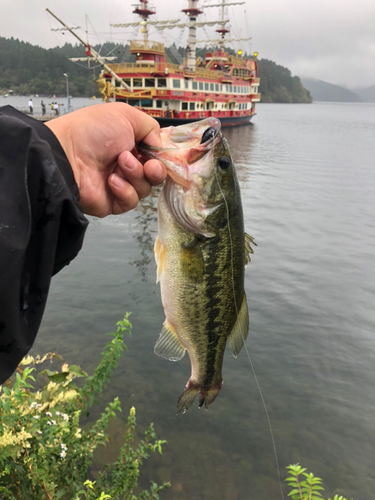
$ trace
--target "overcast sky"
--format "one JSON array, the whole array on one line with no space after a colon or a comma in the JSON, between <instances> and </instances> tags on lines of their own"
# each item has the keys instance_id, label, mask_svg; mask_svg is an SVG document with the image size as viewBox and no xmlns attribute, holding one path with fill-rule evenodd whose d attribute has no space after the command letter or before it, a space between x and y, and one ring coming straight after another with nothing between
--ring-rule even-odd
<instances>
[{"instance_id":1,"label":"overcast sky","mask_svg":"<svg viewBox=\"0 0 375 500\"><path fill-rule=\"evenodd\" d=\"M293 75L312 77L350 88L363 88L375 84L375 0L246 0L244 5L227 7L227 13L231 20L231 36L238 37L252 36L252 41L231 43L233 48L259 52L259 57L269 59L289 68ZM77 33L84 37L85 14L89 15L89 41L93 44L107 40L121 43L133 39L141 39L140 32L133 28L125 29L110 28L110 23L134 21L138 18L131 13L137 0L0 0L0 36L17 38L42 47L49 48L69 42L74 43L73 35L49 31L60 26L45 10L46 6L69 25L83 27ZM156 0L148 2L158 10L153 19L176 19L187 17L179 11L188 5L187 0ZM174 42L178 45L185 45L187 33L174 28L161 35L154 30L150 30L150 39L162 41L168 45ZM209 8L199 17L200 21L219 18L219 8ZM214 29L200 29L198 37L202 40L212 36ZM204 6L210 3L218 3L222 0L200 0L197 5ZM226 0L232 2L241 0Z\"/></svg>"}]
</instances>

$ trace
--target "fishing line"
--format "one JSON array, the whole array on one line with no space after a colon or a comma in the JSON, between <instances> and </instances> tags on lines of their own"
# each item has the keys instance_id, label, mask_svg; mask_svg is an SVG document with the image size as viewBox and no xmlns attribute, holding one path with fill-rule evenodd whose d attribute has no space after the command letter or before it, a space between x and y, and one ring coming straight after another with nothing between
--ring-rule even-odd
<instances>
[{"instance_id":1,"label":"fishing line","mask_svg":"<svg viewBox=\"0 0 375 500\"><path fill-rule=\"evenodd\" d=\"M247 348L241 325L240 324L240 329L244 347L249 361L254 379L262 402L266 417L271 437L276 465L277 467L278 476L280 491L282 499L285 500L283 495L281 477L279 464L277 450L272 427L269 415L263 394L255 370L254 366L251 359L250 354ZM222 189L215 169L214 170L215 177L219 187L220 192L223 198L225 205L227 214L228 228L229 238L230 240L231 256L232 284L234 303L237 317L237 319L239 315L237 303L235 294L234 277L234 270L233 263L234 259L233 252L233 243L230 225L229 223L230 217L229 209L228 204L226 198Z\"/></svg>"}]
</instances>

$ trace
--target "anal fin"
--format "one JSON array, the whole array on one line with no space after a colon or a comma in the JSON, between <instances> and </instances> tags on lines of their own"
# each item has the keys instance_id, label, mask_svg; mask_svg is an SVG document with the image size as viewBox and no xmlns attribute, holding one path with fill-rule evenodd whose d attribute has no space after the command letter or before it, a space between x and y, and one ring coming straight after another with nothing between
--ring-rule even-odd
<instances>
[{"instance_id":1,"label":"anal fin","mask_svg":"<svg viewBox=\"0 0 375 500\"><path fill-rule=\"evenodd\" d=\"M234 357L237 357L243 346L246 339L248 335L249 325L249 316L247 303L246 296L245 292L244 294L241 306L239 310L237 319L235 324L231 332L228 337L227 343Z\"/></svg>"},{"instance_id":2,"label":"anal fin","mask_svg":"<svg viewBox=\"0 0 375 500\"><path fill-rule=\"evenodd\" d=\"M155 354L172 361L178 361L183 358L186 350L179 340L176 332L173 326L166 319L163 325L163 328L160 334L158 341L156 342L154 350Z\"/></svg>"}]
</instances>

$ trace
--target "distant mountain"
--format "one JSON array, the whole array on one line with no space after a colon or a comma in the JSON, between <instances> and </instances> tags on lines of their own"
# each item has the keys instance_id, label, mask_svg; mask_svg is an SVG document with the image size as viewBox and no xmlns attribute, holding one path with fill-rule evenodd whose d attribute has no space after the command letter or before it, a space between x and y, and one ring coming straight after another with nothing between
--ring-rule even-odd
<instances>
[{"instance_id":1,"label":"distant mountain","mask_svg":"<svg viewBox=\"0 0 375 500\"><path fill-rule=\"evenodd\" d=\"M372 85L372 86L362 89L356 90L356 92L359 96L363 102L375 102L375 85Z\"/></svg>"},{"instance_id":2,"label":"distant mountain","mask_svg":"<svg viewBox=\"0 0 375 500\"><path fill-rule=\"evenodd\" d=\"M311 94L314 101L346 102L362 102L361 98L355 93L349 90L339 86L324 81L312 79L305 78L301 78L301 81L304 87L309 90Z\"/></svg>"},{"instance_id":3,"label":"distant mountain","mask_svg":"<svg viewBox=\"0 0 375 500\"><path fill-rule=\"evenodd\" d=\"M288 103L312 103L312 98L309 91L303 85L299 77L297 76L292 76L291 71L287 68L277 64L271 60L261 59L258 62L258 76L260 79L260 84L259 91L261 94L261 102Z\"/></svg>"}]
</instances>

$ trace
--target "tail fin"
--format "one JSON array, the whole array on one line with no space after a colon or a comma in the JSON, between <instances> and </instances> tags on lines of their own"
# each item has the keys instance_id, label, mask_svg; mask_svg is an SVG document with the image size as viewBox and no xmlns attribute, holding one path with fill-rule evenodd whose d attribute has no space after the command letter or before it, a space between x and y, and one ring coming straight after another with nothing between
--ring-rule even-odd
<instances>
[{"instance_id":1,"label":"tail fin","mask_svg":"<svg viewBox=\"0 0 375 500\"><path fill-rule=\"evenodd\" d=\"M214 401L218 394L222 386L223 382L221 381L217 384L209 388L208 390L204 389L199 385L193 381L189 380L187 384L186 388L179 398L177 405L177 413L185 413L189 407L190 407L199 391L199 407L200 409L204 404L206 409Z\"/></svg>"}]
</instances>

